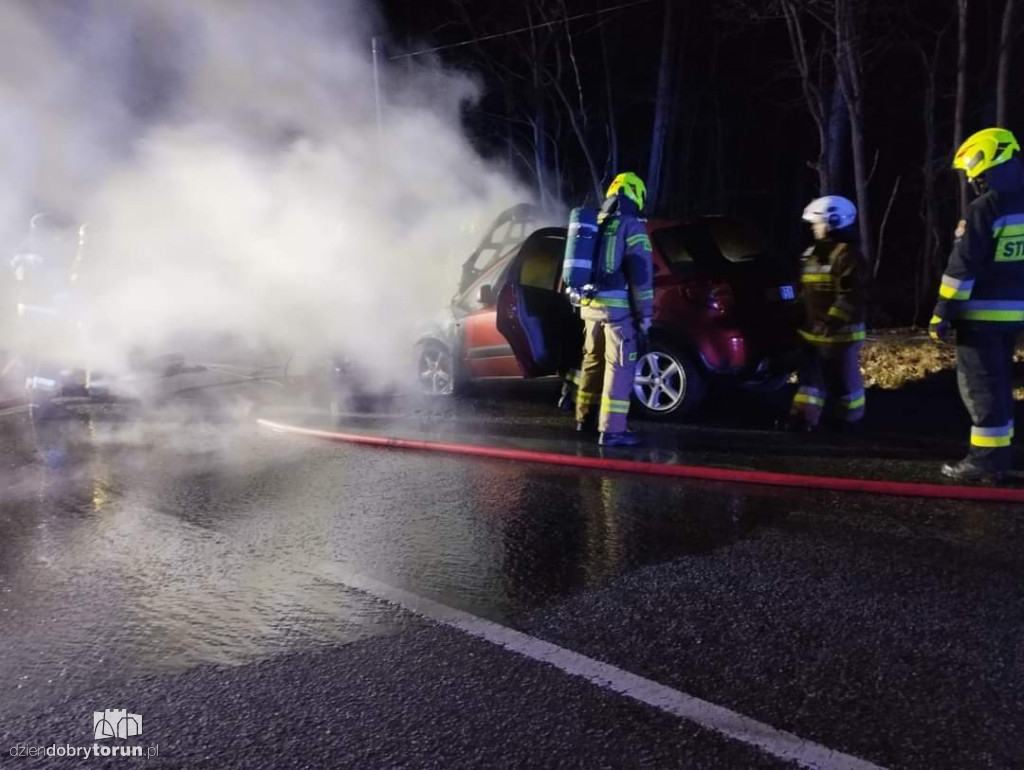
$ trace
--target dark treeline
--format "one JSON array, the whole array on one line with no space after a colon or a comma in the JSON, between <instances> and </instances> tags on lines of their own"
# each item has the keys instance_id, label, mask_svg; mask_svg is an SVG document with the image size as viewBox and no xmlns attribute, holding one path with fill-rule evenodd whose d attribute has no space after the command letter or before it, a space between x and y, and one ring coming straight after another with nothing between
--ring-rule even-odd
<instances>
[{"instance_id":1,"label":"dark treeline","mask_svg":"<svg viewBox=\"0 0 1024 770\"><path fill-rule=\"evenodd\" d=\"M861 237L876 274L874 293L876 323L925 321L967 192L949 167L956 145L975 130L1000 124L1024 134L1024 9L1020 0L655 0L616 10L625 0L528 0L500 4L487 0L384 0L392 36L386 41L392 54L491 36L526 27L535 29L443 50L433 56L482 80L483 96L463 117L479 149L530 185L539 201L592 202L617 170L632 168L648 179L654 212L677 216L693 213L733 213L757 222L781 249L798 249L806 236L798 217L806 201L822 193L842 194L857 202L862 214Z\"/></svg>"}]
</instances>

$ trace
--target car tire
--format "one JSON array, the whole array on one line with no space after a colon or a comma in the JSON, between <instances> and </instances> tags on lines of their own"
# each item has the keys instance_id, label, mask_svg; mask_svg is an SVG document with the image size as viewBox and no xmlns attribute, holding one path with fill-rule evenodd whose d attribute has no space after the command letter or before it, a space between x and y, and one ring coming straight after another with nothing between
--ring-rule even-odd
<instances>
[{"instance_id":1,"label":"car tire","mask_svg":"<svg viewBox=\"0 0 1024 770\"><path fill-rule=\"evenodd\" d=\"M639 416L646 419L663 420L675 419L693 412L703 401L707 388L707 378L692 356L662 342L652 341L644 355L638 358L634 383L633 396Z\"/></svg>"},{"instance_id":2,"label":"car tire","mask_svg":"<svg viewBox=\"0 0 1024 770\"><path fill-rule=\"evenodd\" d=\"M416 383L418 392L422 395L433 397L445 397L453 395L457 388L457 381L454 358L449 348L442 343L434 340L429 340L417 345L417 356Z\"/></svg>"}]
</instances>

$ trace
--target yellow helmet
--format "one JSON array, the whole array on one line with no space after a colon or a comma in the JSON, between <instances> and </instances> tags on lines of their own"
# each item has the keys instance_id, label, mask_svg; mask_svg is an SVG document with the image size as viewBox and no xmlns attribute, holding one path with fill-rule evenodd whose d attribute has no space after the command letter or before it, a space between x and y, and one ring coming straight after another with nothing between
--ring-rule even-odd
<instances>
[{"instance_id":1,"label":"yellow helmet","mask_svg":"<svg viewBox=\"0 0 1024 770\"><path fill-rule=\"evenodd\" d=\"M646 196L646 186L642 179L636 174L632 172L623 172L616 176L607 190L606 197L611 197L621 191L624 195L635 203L641 211L644 207Z\"/></svg>"},{"instance_id":2,"label":"yellow helmet","mask_svg":"<svg viewBox=\"0 0 1024 770\"><path fill-rule=\"evenodd\" d=\"M953 164L954 168L965 171L969 179L974 179L986 171L1011 159L1015 151L1020 151L1020 146L1013 133L1006 129L998 128L988 128L974 134L963 143L957 152Z\"/></svg>"}]
</instances>

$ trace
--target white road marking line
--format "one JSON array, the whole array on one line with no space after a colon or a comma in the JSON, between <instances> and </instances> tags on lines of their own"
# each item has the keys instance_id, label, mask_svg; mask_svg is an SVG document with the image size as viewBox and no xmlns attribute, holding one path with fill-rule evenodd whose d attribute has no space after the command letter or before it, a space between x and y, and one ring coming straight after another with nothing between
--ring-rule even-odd
<instances>
[{"instance_id":1,"label":"white road marking line","mask_svg":"<svg viewBox=\"0 0 1024 770\"><path fill-rule=\"evenodd\" d=\"M818 770L884 770L879 765L833 750L709 702L621 669L493 622L330 564L326 570L347 586L363 591L425 617L539 662L551 665L570 675L585 679L601 688L635 700L762 750L776 757Z\"/></svg>"}]
</instances>

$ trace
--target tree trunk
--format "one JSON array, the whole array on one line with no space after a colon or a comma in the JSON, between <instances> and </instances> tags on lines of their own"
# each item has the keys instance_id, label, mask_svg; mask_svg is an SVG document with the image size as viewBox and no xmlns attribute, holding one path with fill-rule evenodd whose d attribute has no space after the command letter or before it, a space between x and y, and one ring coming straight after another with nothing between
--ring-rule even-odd
<instances>
[{"instance_id":1,"label":"tree trunk","mask_svg":"<svg viewBox=\"0 0 1024 770\"><path fill-rule=\"evenodd\" d=\"M923 248L919 269L915 271L914 304L914 323L919 322L921 311L930 312L929 302L933 301L936 256L938 252L938 212L935 181L936 171L936 158L938 147L936 127L937 119L936 113L937 89L935 72L941 49L941 36L936 41L933 57L929 58L922 45L920 52L924 76L923 113L924 145L924 156L922 164Z\"/></svg>"},{"instance_id":2,"label":"tree trunk","mask_svg":"<svg viewBox=\"0 0 1024 770\"><path fill-rule=\"evenodd\" d=\"M532 69L531 94L533 101L533 115L531 121L537 189L540 207L546 211L549 202L549 189L547 179L548 162L547 149L547 136L545 94L541 70L541 53L535 36L531 32L530 39L530 48L535 65Z\"/></svg>"},{"instance_id":3,"label":"tree trunk","mask_svg":"<svg viewBox=\"0 0 1024 770\"><path fill-rule=\"evenodd\" d=\"M542 93L535 91L534 117L531 121L533 136L534 162L535 162L537 190L541 208L546 208L548 204L548 186L546 177L548 165L546 131L546 113Z\"/></svg>"},{"instance_id":4,"label":"tree trunk","mask_svg":"<svg viewBox=\"0 0 1024 770\"><path fill-rule=\"evenodd\" d=\"M966 108L967 73L968 59L968 47L967 28L969 0L957 0L958 6L958 48L956 101L954 123L954 153L958 150L964 139L964 127ZM963 217L968 205L968 196L967 181L965 175L959 173L959 216Z\"/></svg>"},{"instance_id":5,"label":"tree trunk","mask_svg":"<svg viewBox=\"0 0 1024 770\"><path fill-rule=\"evenodd\" d=\"M848 148L850 147L850 125L848 111L840 79L840 74L837 69L829 110L827 149L828 180L830 188L821 190L823 194L835 193L842 190L848 178L846 173Z\"/></svg>"},{"instance_id":6,"label":"tree trunk","mask_svg":"<svg viewBox=\"0 0 1024 770\"><path fill-rule=\"evenodd\" d=\"M515 118L515 103L511 94L511 89L505 89L505 121L506 161L507 173L514 176L515 170L515 157L516 143L513 122Z\"/></svg>"},{"instance_id":7,"label":"tree trunk","mask_svg":"<svg viewBox=\"0 0 1024 770\"><path fill-rule=\"evenodd\" d=\"M996 92L996 125L1000 127L1007 127L1007 108L1010 64L1012 59L1014 34L1012 28L1014 12L1015 0L1005 0L1004 10L1001 29Z\"/></svg>"},{"instance_id":8,"label":"tree trunk","mask_svg":"<svg viewBox=\"0 0 1024 770\"><path fill-rule=\"evenodd\" d=\"M783 0L782 8L794 61L799 74L802 90L808 110L818 131L819 143L817 162L812 165L819 177L819 194L826 194L833 186L829 173L828 162L829 138L824 107L820 92L814 82L806 39L804 35L801 19L801 9L796 0Z\"/></svg>"},{"instance_id":9,"label":"tree trunk","mask_svg":"<svg viewBox=\"0 0 1024 770\"><path fill-rule=\"evenodd\" d=\"M551 84L559 97L565 109L571 127L577 139L580 148L583 154L591 180L592 190L596 204L599 205L603 199L601 180L601 175L595 162L581 118L559 82L553 78Z\"/></svg>"},{"instance_id":10,"label":"tree trunk","mask_svg":"<svg viewBox=\"0 0 1024 770\"><path fill-rule=\"evenodd\" d=\"M614 95L612 88L612 75L609 60L605 29L603 25L599 27L599 38L604 74L608 132L609 153L608 162L612 174L619 174L619 147Z\"/></svg>"},{"instance_id":11,"label":"tree trunk","mask_svg":"<svg viewBox=\"0 0 1024 770\"><path fill-rule=\"evenodd\" d=\"M870 203L868 184L869 170L867 166L863 128L862 107L858 106L850 109L851 138L858 214L861 252L871 266L876 258L873 248L873 235L871 226Z\"/></svg>"},{"instance_id":12,"label":"tree trunk","mask_svg":"<svg viewBox=\"0 0 1024 770\"><path fill-rule=\"evenodd\" d=\"M548 164L545 132L544 128L545 114L543 105L537 105L534 118L531 122L533 134L534 160L536 171L536 180L538 196L541 208L546 208L548 203L548 197L546 173Z\"/></svg>"},{"instance_id":13,"label":"tree trunk","mask_svg":"<svg viewBox=\"0 0 1024 770\"><path fill-rule=\"evenodd\" d=\"M664 166L664 154L667 130L671 119L671 77L676 34L673 12L674 0L664 0L663 30L650 153L646 180L649 206L652 210L660 203L661 177Z\"/></svg>"},{"instance_id":14,"label":"tree trunk","mask_svg":"<svg viewBox=\"0 0 1024 770\"><path fill-rule=\"evenodd\" d=\"M858 22L852 0L835 0L836 65L840 75L839 82L848 107L860 236L862 253L870 265L874 266L873 234L871 225L870 202L868 187L870 171L867 162L864 134L864 102L861 55L858 34Z\"/></svg>"}]
</instances>

